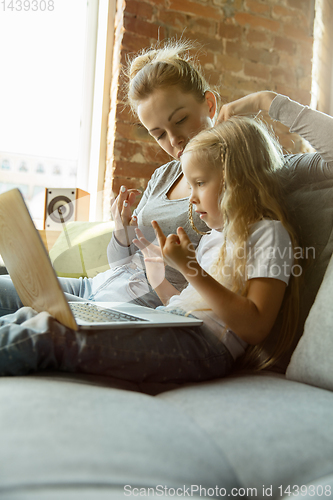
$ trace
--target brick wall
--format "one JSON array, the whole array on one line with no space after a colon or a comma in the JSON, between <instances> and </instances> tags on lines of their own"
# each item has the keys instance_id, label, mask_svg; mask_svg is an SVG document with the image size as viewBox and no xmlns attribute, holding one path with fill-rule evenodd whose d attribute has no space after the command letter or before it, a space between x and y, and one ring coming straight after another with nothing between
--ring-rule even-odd
<instances>
[{"instance_id":1,"label":"brick wall","mask_svg":"<svg viewBox=\"0 0 333 500\"><path fill-rule=\"evenodd\" d=\"M119 63L123 64L128 54L132 54L158 40L181 36L198 41L202 46L198 57L211 84L218 87L222 99L226 102L258 90L269 89L287 95L304 104L310 104L313 34L314 4L312 0L134 0L118 0L114 64L115 68L112 85L105 184L105 214L107 218L111 191L117 193L122 184L144 188L153 171L169 159L139 126L135 125L135 120L122 103L122 79L119 75ZM292 152L300 151L303 146L298 136L291 136L283 125L278 124L275 129L284 147Z\"/></svg>"}]
</instances>

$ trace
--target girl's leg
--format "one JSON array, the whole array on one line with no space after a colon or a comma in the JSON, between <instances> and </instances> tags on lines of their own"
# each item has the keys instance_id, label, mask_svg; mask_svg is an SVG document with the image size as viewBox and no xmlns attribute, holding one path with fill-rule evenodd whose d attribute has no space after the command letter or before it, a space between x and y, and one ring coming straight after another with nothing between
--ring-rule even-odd
<instances>
[{"instance_id":1,"label":"girl's leg","mask_svg":"<svg viewBox=\"0 0 333 500\"><path fill-rule=\"evenodd\" d=\"M15 314L0 318L0 375L20 375L46 369L95 374L110 376L135 382L189 382L206 380L226 376L230 371L233 364L232 356L222 343L205 327L184 327L140 328L75 332L64 327L46 313L37 313L29 308L23 308Z\"/></svg>"}]
</instances>

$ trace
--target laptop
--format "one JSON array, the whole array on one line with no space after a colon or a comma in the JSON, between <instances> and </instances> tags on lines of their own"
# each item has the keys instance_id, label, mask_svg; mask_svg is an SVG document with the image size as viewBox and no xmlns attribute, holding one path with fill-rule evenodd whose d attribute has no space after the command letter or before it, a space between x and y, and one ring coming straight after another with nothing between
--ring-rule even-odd
<instances>
[{"instance_id":1,"label":"laptop","mask_svg":"<svg viewBox=\"0 0 333 500\"><path fill-rule=\"evenodd\" d=\"M39 312L46 311L64 325L74 330L89 329L109 329L175 326L200 326L203 322L198 319L169 313L134 304L111 302L92 302L79 300L68 302L59 282L41 238L33 222L22 195L18 189L13 189L0 194L0 253L17 292L24 306L28 306Z\"/></svg>"}]
</instances>

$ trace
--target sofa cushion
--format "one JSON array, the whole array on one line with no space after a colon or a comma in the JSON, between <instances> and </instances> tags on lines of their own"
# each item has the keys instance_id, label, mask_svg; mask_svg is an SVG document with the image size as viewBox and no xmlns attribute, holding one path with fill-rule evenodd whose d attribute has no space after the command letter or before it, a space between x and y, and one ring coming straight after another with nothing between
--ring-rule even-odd
<instances>
[{"instance_id":1,"label":"sofa cushion","mask_svg":"<svg viewBox=\"0 0 333 500\"><path fill-rule=\"evenodd\" d=\"M333 469L333 394L325 390L287 380L284 375L265 372L255 375L230 376L224 379L196 384L166 392L156 397L171 404L190 417L216 444L223 452L237 473L243 488L256 488L257 494L252 491L251 498L262 499L272 498L281 499L280 485L285 490L288 486L309 484L316 481L324 485L327 477L332 479ZM272 493L268 490L263 491L263 487L268 488L272 487Z\"/></svg>"},{"instance_id":2,"label":"sofa cushion","mask_svg":"<svg viewBox=\"0 0 333 500\"><path fill-rule=\"evenodd\" d=\"M97 500L107 498L124 498L124 486L143 488L161 486L182 488L186 485L200 485L204 488L215 487L230 489L241 485L223 453L205 432L187 415L183 415L176 407L154 397L131 391L84 382L80 378L76 381L66 374L62 380L50 378L46 376L0 377L0 461L1 465L0 482L0 497L9 499L86 498ZM90 496L79 496L82 491L90 492Z\"/></svg>"},{"instance_id":3,"label":"sofa cushion","mask_svg":"<svg viewBox=\"0 0 333 500\"><path fill-rule=\"evenodd\" d=\"M332 306L333 286L333 256L332 256L328 267L316 298L305 324L304 332L292 356L291 361L287 369L286 374L287 378L298 381L333 390L333 310Z\"/></svg>"}]
</instances>

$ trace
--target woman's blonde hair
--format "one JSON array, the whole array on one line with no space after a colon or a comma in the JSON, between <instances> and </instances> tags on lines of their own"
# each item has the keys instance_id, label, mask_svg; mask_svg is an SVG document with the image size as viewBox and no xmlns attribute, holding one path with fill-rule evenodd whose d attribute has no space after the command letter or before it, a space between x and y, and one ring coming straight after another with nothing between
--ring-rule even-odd
<instances>
[{"instance_id":1,"label":"woman's blonde hair","mask_svg":"<svg viewBox=\"0 0 333 500\"><path fill-rule=\"evenodd\" d=\"M275 173L282 167L283 159L280 145L262 122L246 117L233 117L215 127L201 132L191 140L185 148L184 153L194 153L209 168L221 169L221 212L223 219L225 239L217 261L213 267L215 276L219 281L223 281L223 270L227 262L228 242L233 244L232 290L243 295L247 295L248 285L246 278L246 243L249 237L251 225L262 219L279 220L288 231L294 252L297 245L296 234L288 219L279 180L281 178ZM291 275L283 305L283 327L272 353L265 354L265 342L256 346L250 346L243 360L243 366L261 369L270 366L291 346L296 329L298 318L299 283L296 277Z\"/></svg>"},{"instance_id":2,"label":"woman's blonde hair","mask_svg":"<svg viewBox=\"0 0 333 500\"><path fill-rule=\"evenodd\" d=\"M195 48L194 44L186 40L182 39L180 40L170 40L162 45L158 45L144 50L129 61L125 73L127 77L127 96L128 102L133 112L137 114L137 108L140 102L151 95L154 90L168 88L172 86L178 86L183 93L191 93L199 102L203 102L206 91L211 90L203 74L200 66L190 54L190 50Z\"/></svg>"}]
</instances>

